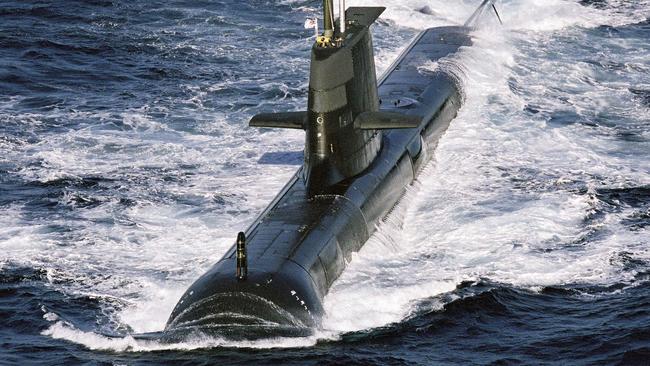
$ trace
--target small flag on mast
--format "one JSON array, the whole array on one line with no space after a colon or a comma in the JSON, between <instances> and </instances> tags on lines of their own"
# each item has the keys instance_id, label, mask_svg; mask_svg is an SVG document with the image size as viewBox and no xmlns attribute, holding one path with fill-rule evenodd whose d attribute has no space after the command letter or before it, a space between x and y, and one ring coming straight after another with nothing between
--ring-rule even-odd
<instances>
[{"instance_id":1,"label":"small flag on mast","mask_svg":"<svg viewBox=\"0 0 650 366\"><path fill-rule=\"evenodd\" d=\"M316 18L307 18L304 24L304 28L307 29L313 28L315 32L315 36L318 37L318 22Z\"/></svg>"}]
</instances>

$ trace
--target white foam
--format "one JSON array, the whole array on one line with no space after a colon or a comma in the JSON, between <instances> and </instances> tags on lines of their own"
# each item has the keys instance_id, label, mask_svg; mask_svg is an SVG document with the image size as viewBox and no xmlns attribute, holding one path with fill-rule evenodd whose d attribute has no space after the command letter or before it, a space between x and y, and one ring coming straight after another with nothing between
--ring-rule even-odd
<instances>
[{"instance_id":1,"label":"white foam","mask_svg":"<svg viewBox=\"0 0 650 366\"><path fill-rule=\"evenodd\" d=\"M165 343L154 341L134 339L130 336L113 338L93 332L88 332L77 329L68 323L61 321L56 321L41 334L57 339L62 339L80 344L92 350L119 352L149 352L165 350L188 350L218 348L266 349L271 348L304 348L314 346L321 337L285 338L281 337L244 341L234 341L219 337L197 335L183 342L173 343ZM49 319L56 319L52 315Z\"/></svg>"}]
</instances>

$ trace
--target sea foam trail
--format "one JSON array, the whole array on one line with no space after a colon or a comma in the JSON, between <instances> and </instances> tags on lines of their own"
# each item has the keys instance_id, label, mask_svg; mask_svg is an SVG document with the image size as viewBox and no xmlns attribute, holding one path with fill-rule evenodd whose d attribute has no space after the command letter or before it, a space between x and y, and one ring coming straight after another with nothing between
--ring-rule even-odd
<instances>
[{"instance_id":1,"label":"sea foam trail","mask_svg":"<svg viewBox=\"0 0 650 366\"><path fill-rule=\"evenodd\" d=\"M580 283L604 284L633 280L635 273L612 264L619 253L631 251L643 259L648 253L638 244L640 235L630 234L624 229L608 238L582 249L571 250L594 230L600 223L584 224L596 208L592 194L576 194L572 185L581 182L588 191L596 183L583 176L617 176L622 167L643 164L642 160L621 161L612 155L594 153L584 142L584 134L564 133L546 127L544 121L532 120L525 114L526 100L512 91L511 71L522 61L545 69L544 60L535 59L516 48L523 42L549 37L544 32L563 33L565 27L598 25L602 22L627 22L639 19L634 15L625 19L620 13L611 18L602 12L566 2L509 2L501 6L503 14L515 14L503 30L492 26L477 33L476 47L465 51L458 61L466 72L467 102L438 147L435 163L423 174L409 195L413 196L399 225L387 223L358 254L326 298L327 315L324 327L340 331L353 331L399 321L417 308L417 301L452 290L459 282L486 279L535 290L544 286ZM639 184L649 181L648 170L635 172L629 169L626 176ZM403 9L388 12L388 17L399 24ZM566 159L568 152L581 156L578 161ZM423 3L413 2L411 6L418 8ZM555 85L562 85L563 81L554 79ZM545 43L540 41L539 49L543 50ZM595 102L608 100L605 95ZM536 73L542 78L548 73ZM554 86L546 83L541 88Z\"/></svg>"},{"instance_id":2,"label":"sea foam trail","mask_svg":"<svg viewBox=\"0 0 650 366\"><path fill-rule=\"evenodd\" d=\"M544 97L546 89L567 87L561 76L545 78L557 65L545 54L550 42L558 42L558 52L570 46L560 38L582 33L578 27L633 23L644 15L587 8L572 1L504 1L499 6L506 27L498 27L492 19L477 35L476 47L464 51L456 61L465 66L467 102L441 142L434 160L379 231L354 258L325 300L327 315L317 336L303 339L277 339L243 344L226 340L205 339L174 345L108 338L93 332L85 332L51 314L52 326L43 334L80 343L92 349L135 351L216 347L309 347L321 339L336 339L342 332L355 331L400 321L418 308L418 301L454 290L461 281L486 279L535 290L541 286L581 283L603 284L631 280L635 274L613 264L612 259L623 249L643 258L636 234L621 230L613 215L590 221L590 214L599 209L596 194L598 176L616 176L615 170L627 163L626 182L611 180L608 185L648 182L648 171L631 171L635 163L589 150L601 140L578 126L570 131L548 128L548 119L522 113L533 100L550 113L560 107ZM100 294L121 299L121 305L106 304L115 320L137 332L160 331L181 293L229 248L235 233L247 225L260 212L295 170L295 166L265 166L254 163L261 152L303 148L300 133L244 131L221 114L213 114L215 128L206 123L204 135L172 131L137 110L123 119L143 141L113 158L124 159L123 170L142 161L140 169L160 169L161 174L181 161L201 168L183 182L151 179L140 193L148 203L134 206L116 216L135 224L119 231L93 224L107 215L108 204L81 217L90 223L79 226L81 243L74 248L58 249L44 226L40 229L17 221L10 222L12 229L2 234L16 247L3 259L52 268L52 283L63 291ZM384 19L393 24L375 26L379 72L385 70L420 28L462 23L476 6L475 2L413 1L389 1ZM97 176L115 176L120 170L103 163L107 152L81 144L82 139L97 139L102 147L131 137L89 129L52 137L34 151L45 168L25 168L24 176L44 182L82 177L91 169ZM573 245L605 225L614 232L581 249ZM57 285L59 277L72 277L74 285ZM214 88L244 87L242 80ZM113 275L98 282L95 273L104 271ZM349 5L378 5L369 1L348 1ZM156 190L162 198L151 199L147 190ZM565 66L580 77L586 70ZM520 77L533 87L512 83ZM72 152L78 158L72 162L64 157ZM230 160L244 161L241 165L227 166ZM304 100L293 100L296 110ZM197 90L198 98L210 98ZM8 208L17 216L20 208Z\"/></svg>"}]
</instances>

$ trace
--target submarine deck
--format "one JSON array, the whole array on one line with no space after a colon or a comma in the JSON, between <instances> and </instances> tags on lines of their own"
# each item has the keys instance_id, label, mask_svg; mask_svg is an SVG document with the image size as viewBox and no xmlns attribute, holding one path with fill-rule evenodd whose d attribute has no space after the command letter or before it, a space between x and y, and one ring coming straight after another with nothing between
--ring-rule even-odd
<instances>
[{"instance_id":1,"label":"submarine deck","mask_svg":"<svg viewBox=\"0 0 650 366\"><path fill-rule=\"evenodd\" d=\"M441 135L448 126L448 122L436 126L434 116L442 110L454 86L448 74L433 70L433 63L457 52L461 47L472 45L467 28L453 26L428 29L421 33L393 64L379 82L379 94L382 101L382 110L398 111L405 114L425 116L419 128L386 130L382 139L382 151L368 170L342 188L340 195L328 195L309 200L301 177L302 167L298 170L275 200L250 227L247 233L249 267L253 268L270 256L281 256L295 262L309 272L323 271L327 282L318 286L324 292L339 275L345 263L340 263L333 268L312 263L305 263L300 259L302 251L313 251L329 257L339 250L346 259L362 245L372 233L377 221L387 209L376 207L363 200L372 195L391 206L404 193L402 184L399 192L374 192L381 189L380 183L392 174L409 177L408 182L412 181L418 168L415 163L420 154L421 135ZM363 221L364 231L345 243L338 239L338 248L316 248L306 247L308 237L318 232L320 246L329 242L338 234L325 226L327 215L342 208L350 216ZM223 259L235 260L235 251L233 247ZM429 144L437 142L437 138L427 137ZM314 266L323 268L314 270Z\"/></svg>"},{"instance_id":2,"label":"submarine deck","mask_svg":"<svg viewBox=\"0 0 650 366\"><path fill-rule=\"evenodd\" d=\"M308 197L300 168L274 200L260 215L247 230L248 280L240 281L235 277L236 259L236 245L185 293L171 314L167 327L173 329L214 323L217 318L242 312L238 319L250 319L249 314L264 314L262 322L282 323L273 314L286 314L285 324L318 324L318 318L323 313L322 300L332 284L341 274L352 254L360 249L376 229L377 225L396 205L425 163L429 160L438 141L460 108L462 97L458 78L447 69L432 67L439 61L458 52L461 47L471 45L470 29L463 27L440 27L423 31L380 79L378 93L382 101L380 109L423 117L417 128L382 130L381 150L369 167L360 174L340 184L334 194ZM261 308L277 310L262 312Z\"/></svg>"}]
</instances>

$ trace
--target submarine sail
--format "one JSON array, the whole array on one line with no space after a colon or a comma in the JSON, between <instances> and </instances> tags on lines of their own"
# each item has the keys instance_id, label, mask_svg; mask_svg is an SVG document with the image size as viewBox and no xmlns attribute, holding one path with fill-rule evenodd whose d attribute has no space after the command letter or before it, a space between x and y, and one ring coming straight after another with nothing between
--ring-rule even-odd
<instances>
[{"instance_id":1,"label":"submarine sail","mask_svg":"<svg viewBox=\"0 0 650 366\"><path fill-rule=\"evenodd\" d=\"M266 329L273 332L309 329L319 325L323 312L322 302L331 285L340 275L354 252L358 251L375 231L377 226L396 204L432 155L439 140L462 104L462 91L455 75L443 70L427 73L420 68L423 63L443 59L472 44L470 33L478 17L476 12L467 25L431 28L420 33L383 76L377 81L370 27L386 8L380 7L350 7L335 21L332 0L324 0L324 30L312 47L307 108L300 112L265 113L254 116L249 123L254 127L301 129L305 131L304 164L271 203L244 233L240 233L235 244L225 256L187 290L171 313L165 331L169 333L211 329ZM485 0L477 10L482 12L495 1Z\"/></svg>"}]
</instances>

